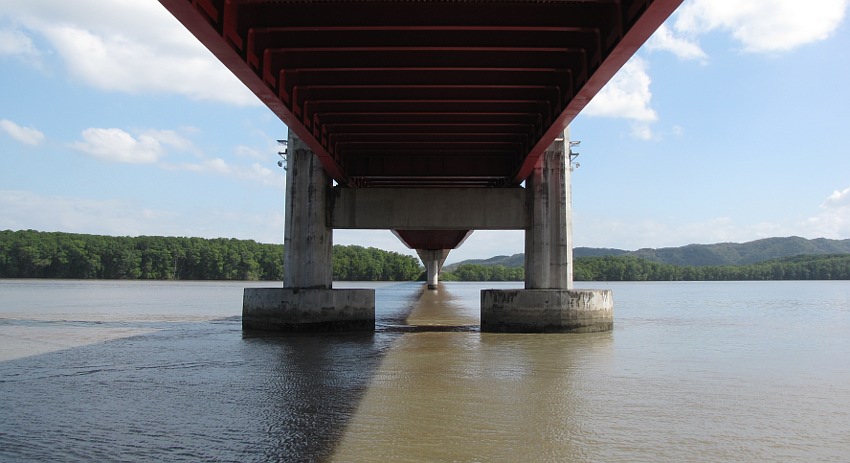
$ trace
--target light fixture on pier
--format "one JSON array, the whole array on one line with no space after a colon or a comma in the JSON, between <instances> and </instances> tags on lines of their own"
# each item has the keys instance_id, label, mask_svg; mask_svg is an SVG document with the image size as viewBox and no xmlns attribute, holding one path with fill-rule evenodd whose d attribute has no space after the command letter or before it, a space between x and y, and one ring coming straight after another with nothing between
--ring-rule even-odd
<instances>
[{"instance_id":1,"label":"light fixture on pier","mask_svg":"<svg viewBox=\"0 0 850 463\"><path fill-rule=\"evenodd\" d=\"M580 164L577 162L573 162L579 155L580 153L572 151L572 148L580 145L581 141L572 141L572 139L569 143L569 158L570 172L580 167Z\"/></svg>"},{"instance_id":2,"label":"light fixture on pier","mask_svg":"<svg viewBox=\"0 0 850 463\"><path fill-rule=\"evenodd\" d=\"M283 147L283 150L276 153L282 158L277 163L278 167L282 167L285 171L287 167L286 167L288 152L288 140L280 140L276 140L279 145Z\"/></svg>"}]
</instances>

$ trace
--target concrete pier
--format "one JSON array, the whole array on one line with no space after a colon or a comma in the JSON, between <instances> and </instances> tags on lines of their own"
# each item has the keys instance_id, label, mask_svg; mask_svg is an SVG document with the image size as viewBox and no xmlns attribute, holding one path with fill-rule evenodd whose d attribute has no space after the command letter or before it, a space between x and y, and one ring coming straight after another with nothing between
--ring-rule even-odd
<instances>
[{"instance_id":1,"label":"concrete pier","mask_svg":"<svg viewBox=\"0 0 850 463\"><path fill-rule=\"evenodd\" d=\"M325 210L331 185L331 181L315 155L297 137L289 133L286 178L286 210L284 228L284 271L283 282L285 288L307 288L330 289L332 285L332 228L326 223Z\"/></svg>"},{"instance_id":2,"label":"concrete pier","mask_svg":"<svg viewBox=\"0 0 850 463\"><path fill-rule=\"evenodd\" d=\"M374 331L375 319L375 292L370 289L302 289L280 288L245 288L243 302L243 329L291 332Z\"/></svg>"},{"instance_id":3,"label":"concrete pier","mask_svg":"<svg viewBox=\"0 0 850 463\"><path fill-rule=\"evenodd\" d=\"M290 131L288 143L286 206L284 240L284 269L283 288L246 288L243 297L243 329L282 331L333 331L374 330L375 316L374 290L332 290L332 229L327 220L328 200L331 189L331 181L314 153Z\"/></svg>"},{"instance_id":4,"label":"concrete pier","mask_svg":"<svg viewBox=\"0 0 850 463\"><path fill-rule=\"evenodd\" d=\"M569 175L568 156L565 151L569 142L562 138L555 141L543 155L541 161L526 181L526 206L531 222L525 233L525 289L572 289L572 279L571 211L569 211Z\"/></svg>"},{"instance_id":5,"label":"concrete pier","mask_svg":"<svg viewBox=\"0 0 850 463\"><path fill-rule=\"evenodd\" d=\"M526 200L529 222L525 235L525 290L483 290L481 296L481 330L493 332L582 332L611 330L613 326L613 297L610 290L573 290L573 272L569 141L567 132L563 138L557 139L543 155L541 161L526 181Z\"/></svg>"},{"instance_id":6,"label":"concrete pier","mask_svg":"<svg viewBox=\"0 0 850 463\"><path fill-rule=\"evenodd\" d=\"M416 249L417 253L426 269L426 273L427 289L434 290L438 289L439 278L439 274L446 259L450 251L449 249L434 250Z\"/></svg>"},{"instance_id":7,"label":"concrete pier","mask_svg":"<svg viewBox=\"0 0 850 463\"><path fill-rule=\"evenodd\" d=\"M572 332L576 333L606 331L613 329L613 299L611 290L568 290L546 289L528 289L524 290L481 290L481 331L490 332Z\"/></svg>"}]
</instances>

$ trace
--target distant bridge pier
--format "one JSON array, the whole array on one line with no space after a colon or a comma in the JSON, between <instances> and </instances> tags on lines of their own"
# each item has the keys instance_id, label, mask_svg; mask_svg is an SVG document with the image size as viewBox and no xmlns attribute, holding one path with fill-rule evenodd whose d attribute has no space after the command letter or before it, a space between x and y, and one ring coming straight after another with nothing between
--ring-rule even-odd
<instances>
[{"instance_id":1,"label":"distant bridge pier","mask_svg":"<svg viewBox=\"0 0 850 463\"><path fill-rule=\"evenodd\" d=\"M245 288L243 300L243 329L299 332L304 331L341 331L374 330L375 316L375 302L374 289L332 289L332 229L326 218L331 181L315 154L290 131L288 141L286 206L284 240L284 276L282 288Z\"/></svg>"},{"instance_id":2,"label":"distant bridge pier","mask_svg":"<svg viewBox=\"0 0 850 463\"><path fill-rule=\"evenodd\" d=\"M451 249L416 249L417 253L424 265L426 270L426 274L427 288L431 290L438 290L439 274L446 259Z\"/></svg>"},{"instance_id":3,"label":"distant bridge pier","mask_svg":"<svg viewBox=\"0 0 850 463\"><path fill-rule=\"evenodd\" d=\"M568 131L564 137L557 139L542 156L540 161L526 181L526 207L528 222L525 233L525 290L483 290L481 294L481 330L491 332L589 332L610 330L613 326L613 299L611 290L573 290L573 272L571 198Z\"/></svg>"}]
</instances>

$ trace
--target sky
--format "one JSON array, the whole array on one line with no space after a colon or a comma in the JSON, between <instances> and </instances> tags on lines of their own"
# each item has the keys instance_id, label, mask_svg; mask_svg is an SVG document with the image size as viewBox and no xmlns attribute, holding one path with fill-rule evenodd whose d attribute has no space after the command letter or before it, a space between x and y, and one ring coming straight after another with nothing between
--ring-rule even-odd
<instances>
[{"instance_id":1,"label":"sky","mask_svg":"<svg viewBox=\"0 0 850 463\"><path fill-rule=\"evenodd\" d=\"M573 182L574 246L629 249L748 241L775 236L850 239L850 31L847 18L849 0L687 0L570 125L571 139L581 141ZM286 127L155 0L75 0L4 0L0 5L0 230L28 229L123 236L155 235L239 238L282 244L285 171L277 166L277 139L286 138ZM446 262L523 252L522 231L477 231ZM334 243L370 246L415 255L389 231L334 231Z\"/></svg>"}]
</instances>

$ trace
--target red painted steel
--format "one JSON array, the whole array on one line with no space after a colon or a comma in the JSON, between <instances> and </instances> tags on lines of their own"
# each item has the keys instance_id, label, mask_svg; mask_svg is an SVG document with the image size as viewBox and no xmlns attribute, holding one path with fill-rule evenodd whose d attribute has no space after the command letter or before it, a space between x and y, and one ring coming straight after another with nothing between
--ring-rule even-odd
<instances>
[{"instance_id":1,"label":"red painted steel","mask_svg":"<svg viewBox=\"0 0 850 463\"><path fill-rule=\"evenodd\" d=\"M355 187L409 187L436 186L505 187L523 182L550 144L676 8L682 0L419 1L185 0L159 1L230 69L316 153L328 173L340 184Z\"/></svg>"},{"instance_id":2,"label":"red painted steel","mask_svg":"<svg viewBox=\"0 0 850 463\"><path fill-rule=\"evenodd\" d=\"M457 248L474 231L465 230L430 231L416 230L394 230L393 233L410 248L414 249L437 250Z\"/></svg>"}]
</instances>

